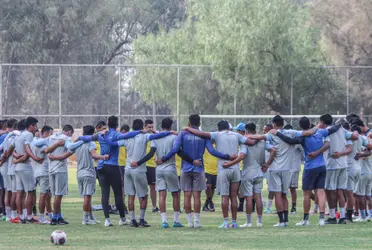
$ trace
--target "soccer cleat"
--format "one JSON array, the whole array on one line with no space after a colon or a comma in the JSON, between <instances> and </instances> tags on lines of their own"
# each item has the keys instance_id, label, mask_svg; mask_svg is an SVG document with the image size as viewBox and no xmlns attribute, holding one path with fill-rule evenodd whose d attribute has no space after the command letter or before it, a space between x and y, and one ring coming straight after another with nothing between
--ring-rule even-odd
<instances>
[{"instance_id":1,"label":"soccer cleat","mask_svg":"<svg viewBox=\"0 0 372 250\"><path fill-rule=\"evenodd\" d=\"M125 218L125 219L123 222L122 219L120 219L118 224L120 225L118 226L123 226L130 225L130 221L129 220Z\"/></svg>"},{"instance_id":2,"label":"soccer cleat","mask_svg":"<svg viewBox=\"0 0 372 250\"><path fill-rule=\"evenodd\" d=\"M360 217L354 220L356 222L367 222L367 218Z\"/></svg>"},{"instance_id":3,"label":"soccer cleat","mask_svg":"<svg viewBox=\"0 0 372 250\"><path fill-rule=\"evenodd\" d=\"M137 221L136 220L132 220L130 224L130 227L134 227L135 228L139 227L139 225Z\"/></svg>"},{"instance_id":4,"label":"soccer cleat","mask_svg":"<svg viewBox=\"0 0 372 250\"><path fill-rule=\"evenodd\" d=\"M258 228L262 228L263 226L263 224L259 222L257 222L257 226Z\"/></svg>"},{"instance_id":5,"label":"soccer cleat","mask_svg":"<svg viewBox=\"0 0 372 250\"><path fill-rule=\"evenodd\" d=\"M163 222L161 226L161 227L165 229L165 228L169 228L169 226L168 222Z\"/></svg>"},{"instance_id":6,"label":"soccer cleat","mask_svg":"<svg viewBox=\"0 0 372 250\"><path fill-rule=\"evenodd\" d=\"M10 222L11 218L8 218L7 216L6 221L6 222Z\"/></svg>"},{"instance_id":7,"label":"soccer cleat","mask_svg":"<svg viewBox=\"0 0 372 250\"><path fill-rule=\"evenodd\" d=\"M231 227L235 229L240 227L235 223L232 223Z\"/></svg>"},{"instance_id":8,"label":"soccer cleat","mask_svg":"<svg viewBox=\"0 0 372 250\"><path fill-rule=\"evenodd\" d=\"M20 217L17 216L16 218L10 220L10 223L15 224L19 224L20 222Z\"/></svg>"},{"instance_id":9,"label":"soccer cleat","mask_svg":"<svg viewBox=\"0 0 372 250\"><path fill-rule=\"evenodd\" d=\"M107 227L111 227L114 225L109 221L105 221L105 222L104 226Z\"/></svg>"},{"instance_id":10,"label":"soccer cleat","mask_svg":"<svg viewBox=\"0 0 372 250\"><path fill-rule=\"evenodd\" d=\"M157 208L153 208L152 211L154 213L158 213L160 211L159 208L155 207Z\"/></svg>"},{"instance_id":11,"label":"soccer cleat","mask_svg":"<svg viewBox=\"0 0 372 250\"><path fill-rule=\"evenodd\" d=\"M32 217L30 220L27 220L27 223L35 224L39 224L39 221Z\"/></svg>"},{"instance_id":12,"label":"soccer cleat","mask_svg":"<svg viewBox=\"0 0 372 250\"><path fill-rule=\"evenodd\" d=\"M58 225L58 220L56 219L52 219L50 225Z\"/></svg>"},{"instance_id":13,"label":"soccer cleat","mask_svg":"<svg viewBox=\"0 0 372 250\"><path fill-rule=\"evenodd\" d=\"M230 227L231 226L227 223L228 224L223 223L218 227L221 229L229 229Z\"/></svg>"},{"instance_id":14,"label":"soccer cleat","mask_svg":"<svg viewBox=\"0 0 372 250\"><path fill-rule=\"evenodd\" d=\"M309 220L302 220L301 222L297 223L296 222L296 226L310 226L310 224Z\"/></svg>"},{"instance_id":15,"label":"soccer cleat","mask_svg":"<svg viewBox=\"0 0 372 250\"><path fill-rule=\"evenodd\" d=\"M194 228L202 228L202 226L199 221L195 222L194 223Z\"/></svg>"},{"instance_id":16,"label":"soccer cleat","mask_svg":"<svg viewBox=\"0 0 372 250\"><path fill-rule=\"evenodd\" d=\"M345 218L341 218L341 220L340 218L337 224L347 224L347 222Z\"/></svg>"},{"instance_id":17,"label":"soccer cleat","mask_svg":"<svg viewBox=\"0 0 372 250\"><path fill-rule=\"evenodd\" d=\"M204 212L208 212L209 210L210 209L206 206L203 206L203 210Z\"/></svg>"},{"instance_id":18,"label":"soccer cleat","mask_svg":"<svg viewBox=\"0 0 372 250\"><path fill-rule=\"evenodd\" d=\"M191 222L192 223L188 223L188 227L190 228L194 228L194 224Z\"/></svg>"},{"instance_id":19,"label":"soccer cleat","mask_svg":"<svg viewBox=\"0 0 372 250\"><path fill-rule=\"evenodd\" d=\"M45 220L41 221L39 219L39 224L44 225L49 225L51 222L48 220L43 219Z\"/></svg>"},{"instance_id":20,"label":"soccer cleat","mask_svg":"<svg viewBox=\"0 0 372 250\"><path fill-rule=\"evenodd\" d=\"M328 218L325 222L325 224L337 224L337 219L335 218Z\"/></svg>"},{"instance_id":21,"label":"soccer cleat","mask_svg":"<svg viewBox=\"0 0 372 250\"><path fill-rule=\"evenodd\" d=\"M296 208L293 207L290 212L291 214L295 215L296 213Z\"/></svg>"},{"instance_id":22,"label":"soccer cleat","mask_svg":"<svg viewBox=\"0 0 372 250\"><path fill-rule=\"evenodd\" d=\"M20 224L26 224L27 222L27 220L25 219L21 219L20 222Z\"/></svg>"},{"instance_id":23,"label":"soccer cleat","mask_svg":"<svg viewBox=\"0 0 372 250\"><path fill-rule=\"evenodd\" d=\"M246 223L242 225L240 225L240 228L251 228L252 226L252 224L250 223Z\"/></svg>"},{"instance_id":24,"label":"soccer cleat","mask_svg":"<svg viewBox=\"0 0 372 250\"><path fill-rule=\"evenodd\" d=\"M174 222L173 227L176 228L180 228L185 226L181 223L179 222Z\"/></svg>"},{"instance_id":25,"label":"soccer cleat","mask_svg":"<svg viewBox=\"0 0 372 250\"><path fill-rule=\"evenodd\" d=\"M57 221L58 225L65 225L70 224L62 218L59 218Z\"/></svg>"},{"instance_id":26,"label":"soccer cleat","mask_svg":"<svg viewBox=\"0 0 372 250\"><path fill-rule=\"evenodd\" d=\"M371 219L371 215L368 215L366 218L367 221L370 222L371 222L372 218Z\"/></svg>"},{"instance_id":27,"label":"soccer cleat","mask_svg":"<svg viewBox=\"0 0 372 250\"><path fill-rule=\"evenodd\" d=\"M286 224L284 222L280 223L279 222L276 224L272 226L274 227L278 227L279 228L286 227Z\"/></svg>"},{"instance_id":28,"label":"soccer cleat","mask_svg":"<svg viewBox=\"0 0 372 250\"><path fill-rule=\"evenodd\" d=\"M139 225L140 228L151 227L150 223L149 225L145 220L140 220Z\"/></svg>"},{"instance_id":29,"label":"soccer cleat","mask_svg":"<svg viewBox=\"0 0 372 250\"><path fill-rule=\"evenodd\" d=\"M272 213L270 208L266 208L264 211L265 214L271 214Z\"/></svg>"},{"instance_id":30,"label":"soccer cleat","mask_svg":"<svg viewBox=\"0 0 372 250\"><path fill-rule=\"evenodd\" d=\"M340 212L336 212L336 219L340 219Z\"/></svg>"},{"instance_id":31,"label":"soccer cleat","mask_svg":"<svg viewBox=\"0 0 372 250\"><path fill-rule=\"evenodd\" d=\"M83 225L95 225L98 224L94 221L92 220L84 221L83 219L82 224Z\"/></svg>"},{"instance_id":32,"label":"soccer cleat","mask_svg":"<svg viewBox=\"0 0 372 250\"><path fill-rule=\"evenodd\" d=\"M319 226L325 226L325 224L326 224L324 219L319 219Z\"/></svg>"}]
</instances>

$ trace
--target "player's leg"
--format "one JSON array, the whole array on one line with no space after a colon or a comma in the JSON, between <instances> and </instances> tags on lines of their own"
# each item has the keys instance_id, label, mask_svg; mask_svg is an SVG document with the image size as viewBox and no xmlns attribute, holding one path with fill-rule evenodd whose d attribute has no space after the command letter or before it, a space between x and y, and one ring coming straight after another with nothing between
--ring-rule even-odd
<instances>
[{"instance_id":1,"label":"player's leg","mask_svg":"<svg viewBox=\"0 0 372 250\"><path fill-rule=\"evenodd\" d=\"M252 209L252 204L253 186L253 182L252 180L242 179L240 183L239 190L239 195L244 197L246 205L246 223L240 226L241 227L243 228L252 226L252 215L251 217Z\"/></svg>"},{"instance_id":2,"label":"player's leg","mask_svg":"<svg viewBox=\"0 0 372 250\"><path fill-rule=\"evenodd\" d=\"M340 210L340 219L338 222L338 224L345 224L347 223L345 217L345 207L346 203L344 194L347 187L347 185L348 177L346 168L342 169L338 169L337 172L337 198Z\"/></svg>"},{"instance_id":3,"label":"player's leg","mask_svg":"<svg viewBox=\"0 0 372 250\"><path fill-rule=\"evenodd\" d=\"M299 176L299 172L295 172L291 174L290 188L292 204L291 212L292 214L296 214L296 210L297 196L298 180Z\"/></svg>"},{"instance_id":4,"label":"player's leg","mask_svg":"<svg viewBox=\"0 0 372 250\"><path fill-rule=\"evenodd\" d=\"M27 218L26 218L29 223L38 223L38 221L37 220L33 218L33 209L36 193L36 182L35 180L33 171L22 171L22 180L24 188L24 190L27 194L26 204L27 212Z\"/></svg>"},{"instance_id":5,"label":"player's leg","mask_svg":"<svg viewBox=\"0 0 372 250\"><path fill-rule=\"evenodd\" d=\"M133 177L129 169L124 173L124 190L127 196L128 200L128 209L131 222L130 221L130 226L133 227L138 227L138 222L136 221L135 212L134 207L135 209L134 201L135 203L135 194L136 194L134 182Z\"/></svg>"},{"instance_id":6,"label":"player's leg","mask_svg":"<svg viewBox=\"0 0 372 250\"><path fill-rule=\"evenodd\" d=\"M288 191L291 180L291 173L288 171L284 171L282 172L281 173L282 192L283 211L284 222L287 227L288 224L289 204L287 196Z\"/></svg>"},{"instance_id":7,"label":"player's leg","mask_svg":"<svg viewBox=\"0 0 372 250\"><path fill-rule=\"evenodd\" d=\"M99 179L99 183L101 188L101 202L105 218L105 224L104 224L106 227L113 226L110 220L109 208L110 188L110 182L109 177L106 172L107 172L107 168L109 168L108 166L104 165L101 169L97 170L97 174Z\"/></svg>"},{"instance_id":8,"label":"player's leg","mask_svg":"<svg viewBox=\"0 0 372 250\"><path fill-rule=\"evenodd\" d=\"M182 191L183 189L184 193L184 208L186 213L188 225L188 227L193 228L194 226L192 214L191 202L193 186L193 173L191 172L183 172L182 170L180 178L180 186Z\"/></svg>"},{"instance_id":9,"label":"player's leg","mask_svg":"<svg viewBox=\"0 0 372 250\"><path fill-rule=\"evenodd\" d=\"M230 175L231 169L224 169L219 172L218 177L219 178L218 185L219 185L218 189L221 196L221 207L223 218L223 224L220 225L219 228L224 228L226 229L230 227L229 222L228 214L229 210L230 190Z\"/></svg>"},{"instance_id":10,"label":"player's leg","mask_svg":"<svg viewBox=\"0 0 372 250\"><path fill-rule=\"evenodd\" d=\"M204 171L200 173L193 173L192 178L192 189L193 193L194 209L194 228L201 228L202 226L200 222L201 201L201 192L206 190L206 186L205 175Z\"/></svg>"},{"instance_id":11,"label":"player's leg","mask_svg":"<svg viewBox=\"0 0 372 250\"><path fill-rule=\"evenodd\" d=\"M206 194L206 198L205 202L203 206L203 211L209 211L210 198L212 195L212 190L211 179L211 175L207 173L206 174L206 181L207 187L205 192Z\"/></svg>"},{"instance_id":12,"label":"player's leg","mask_svg":"<svg viewBox=\"0 0 372 250\"><path fill-rule=\"evenodd\" d=\"M262 178L258 178L254 180L253 185L253 196L256 202L257 223L257 227L262 227L262 219L263 207L262 196L263 180Z\"/></svg>"},{"instance_id":13,"label":"player's leg","mask_svg":"<svg viewBox=\"0 0 372 250\"><path fill-rule=\"evenodd\" d=\"M139 198L140 206L140 208L139 227L150 227L150 225L146 222L145 217L148 201L148 189L146 173L142 172L135 172L134 174L133 172L134 179L134 183L136 192L136 196Z\"/></svg>"},{"instance_id":14,"label":"player's leg","mask_svg":"<svg viewBox=\"0 0 372 250\"><path fill-rule=\"evenodd\" d=\"M169 227L168 222L166 216L166 201L167 191L165 190L159 190L159 207L161 215L162 224L162 228L167 228Z\"/></svg>"},{"instance_id":15,"label":"player's leg","mask_svg":"<svg viewBox=\"0 0 372 250\"><path fill-rule=\"evenodd\" d=\"M39 204L39 222L42 224L50 223L45 219L45 209L47 206L47 194L50 189L49 178L48 176L41 176L37 178L37 184L38 182L40 187Z\"/></svg>"},{"instance_id":16,"label":"player's leg","mask_svg":"<svg viewBox=\"0 0 372 250\"><path fill-rule=\"evenodd\" d=\"M368 175L361 175L356 192L357 197L357 201L359 205L360 215L361 216L354 221L359 222L363 222L367 221L366 210L366 202L365 197L370 191L366 190L370 187L368 187L369 177Z\"/></svg>"},{"instance_id":17,"label":"player's leg","mask_svg":"<svg viewBox=\"0 0 372 250\"><path fill-rule=\"evenodd\" d=\"M150 196L152 204L152 212L158 212L159 210L157 207L156 202L157 204L156 190L155 186L156 178L156 168L152 167L147 167L147 171L146 174L147 180L150 190Z\"/></svg>"},{"instance_id":18,"label":"player's leg","mask_svg":"<svg viewBox=\"0 0 372 250\"><path fill-rule=\"evenodd\" d=\"M326 177L326 181L325 185L326 189L326 194L329 208L330 212L330 215L326 222L328 224L337 224L336 215L337 197L337 190L336 192L337 186L337 175L336 170L327 170Z\"/></svg>"},{"instance_id":19,"label":"player's leg","mask_svg":"<svg viewBox=\"0 0 372 250\"><path fill-rule=\"evenodd\" d=\"M201 203L201 191L193 191L192 193L194 205L194 228L198 228L202 227L200 223L200 219Z\"/></svg>"},{"instance_id":20,"label":"player's leg","mask_svg":"<svg viewBox=\"0 0 372 250\"><path fill-rule=\"evenodd\" d=\"M11 190L12 192L10 203L11 213L11 218L10 222L13 223L19 223L19 219L20 219L17 215L17 208L16 204L17 192L16 183L16 179L15 175L10 175Z\"/></svg>"},{"instance_id":21,"label":"player's leg","mask_svg":"<svg viewBox=\"0 0 372 250\"><path fill-rule=\"evenodd\" d=\"M62 213L62 202L63 196L67 195L68 193L68 177L67 172L63 173L56 173L55 176L55 196L54 203L54 215L57 214L58 225L64 225L69 224L68 222L64 220Z\"/></svg>"},{"instance_id":22,"label":"player's leg","mask_svg":"<svg viewBox=\"0 0 372 250\"><path fill-rule=\"evenodd\" d=\"M166 185L166 187L171 194L172 194L173 204L174 218L174 222L173 227L184 227L180 221L180 199L179 188L180 190L179 180L177 174L177 172L173 172L167 171L168 172L163 172L164 174L164 178ZM163 201L166 202L166 200Z\"/></svg>"},{"instance_id":23,"label":"player's leg","mask_svg":"<svg viewBox=\"0 0 372 250\"><path fill-rule=\"evenodd\" d=\"M236 221L237 219L237 209L238 207L237 202L238 198L239 184L241 180L241 176L240 171L239 169L235 169L230 172L232 172L230 178L230 200L231 204L232 222L232 228L238 228Z\"/></svg>"},{"instance_id":24,"label":"player's leg","mask_svg":"<svg viewBox=\"0 0 372 250\"><path fill-rule=\"evenodd\" d=\"M119 225L129 225L130 222L126 220L124 208L123 194L122 190L123 190L122 184L122 180L119 167L113 167L109 168L110 184L114 194L116 208L119 213L120 217Z\"/></svg>"},{"instance_id":25,"label":"player's leg","mask_svg":"<svg viewBox=\"0 0 372 250\"><path fill-rule=\"evenodd\" d=\"M349 173L348 176L347 186L346 193L346 197L347 201L346 208L347 212L346 213L346 218L348 222L353 222L352 215L355 204L355 200L354 195L355 185L357 181L357 177L358 178L356 173Z\"/></svg>"},{"instance_id":26,"label":"player's leg","mask_svg":"<svg viewBox=\"0 0 372 250\"><path fill-rule=\"evenodd\" d=\"M48 216L50 217L50 220L53 216L53 214L51 202L52 198L52 194L50 190L50 189L51 188L47 189L47 192L45 196L46 196L45 199L45 210L47 214L48 212Z\"/></svg>"}]
</instances>

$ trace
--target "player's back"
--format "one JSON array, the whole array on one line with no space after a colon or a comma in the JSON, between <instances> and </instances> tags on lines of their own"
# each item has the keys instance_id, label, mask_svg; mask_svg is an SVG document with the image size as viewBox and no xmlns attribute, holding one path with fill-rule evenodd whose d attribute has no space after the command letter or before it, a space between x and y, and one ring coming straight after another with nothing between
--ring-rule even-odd
<instances>
[{"instance_id":1,"label":"player's back","mask_svg":"<svg viewBox=\"0 0 372 250\"><path fill-rule=\"evenodd\" d=\"M63 159L65 160L50 160L49 171L52 174L60 172L67 172L67 159ZM48 147L49 146L53 145L56 143L60 140L64 140L64 141L68 140L68 136L67 136L62 133L56 133L49 137ZM67 150L65 146L58 146L54 151L50 153L50 155L57 156L62 155L67 152Z\"/></svg>"},{"instance_id":2,"label":"player's back","mask_svg":"<svg viewBox=\"0 0 372 250\"><path fill-rule=\"evenodd\" d=\"M18 155L25 155L27 154L25 150L25 144L31 144L31 143L33 139L33 134L26 130L22 132L20 136L16 137L15 144L14 142L15 147L15 151L16 151ZM23 162L21 163L17 163L15 169L17 171L30 170L30 166L31 162L30 158Z\"/></svg>"},{"instance_id":3,"label":"player's back","mask_svg":"<svg viewBox=\"0 0 372 250\"><path fill-rule=\"evenodd\" d=\"M31 144L31 150L36 157L42 158L45 160L41 163L39 163L33 160L32 161L32 165L34 172L34 176L36 177L43 176L47 176L49 173L48 160L47 155L43 152L45 147L36 147L35 145Z\"/></svg>"},{"instance_id":4,"label":"player's back","mask_svg":"<svg viewBox=\"0 0 372 250\"><path fill-rule=\"evenodd\" d=\"M261 169L262 166L265 162L265 154L266 142L264 141L258 141L255 145L249 146L242 145L241 147L247 147L247 153L244 159L243 160L242 176L250 179L254 179L255 178L263 175Z\"/></svg>"},{"instance_id":5,"label":"player's back","mask_svg":"<svg viewBox=\"0 0 372 250\"><path fill-rule=\"evenodd\" d=\"M77 178L86 177L95 177L96 175L94 167L94 161L92 157L91 156L90 151L95 148L95 146L93 142L88 142L90 143L85 143L76 149L75 154L76 152L77 168Z\"/></svg>"},{"instance_id":6,"label":"player's back","mask_svg":"<svg viewBox=\"0 0 372 250\"><path fill-rule=\"evenodd\" d=\"M216 144L216 150L224 154L230 154L228 155L236 154L237 156L239 149L239 145L241 144L241 140L242 136L240 134L226 130L218 132L212 132L211 135L212 140L214 140ZM223 164L226 160L219 159L218 161L218 165L219 169L223 169ZM239 169L239 164L234 165L229 168L235 168Z\"/></svg>"},{"instance_id":7,"label":"player's back","mask_svg":"<svg viewBox=\"0 0 372 250\"><path fill-rule=\"evenodd\" d=\"M278 136L269 134L271 135L268 135L270 139L270 143L275 147L276 151L276 155L272 164L269 169L271 171L286 171L290 169L290 165L292 164L293 157L295 153L295 146L287 143L280 139ZM296 137L296 135L297 131L291 130L280 130L278 131L285 135L292 138Z\"/></svg>"},{"instance_id":8,"label":"player's back","mask_svg":"<svg viewBox=\"0 0 372 250\"><path fill-rule=\"evenodd\" d=\"M359 139L352 142L352 152L348 155L347 156L348 172L357 172L361 171L361 165L359 160L355 160L355 156L359 153L362 152L363 145L363 141L362 136L360 136L357 138Z\"/></svg>"},{"instance_id":9,"label":"player's back","mask_svg":"<svg viewBox=\"0 0 372 250\"><path fill-rule=\"evenodd\" d=\"M329 148L326 153L327 159L327 168L332 169L342 168L346 168L347 167L346 156L339 157L338 159L333 159L332 155L337 152L341 152L345 151L346 143L345 135L346 131L344 128L340 128L338 131L330 135L326 140L329 141Z\"/></svg>"},{"instance_id":10,"label":"player's back","mask_svg":"<svg viewBox=\"0 0 372 250\"><path fill-rule=\"evenodd\" d=\"M168 153L172 148L175 141L177 137L176 135L170 135L157 140L152 141L156 146L156 159L160 159ZM176 171L175 160L175 156L172 156L172 157L161 165L157 165L157 170L169 170Z\"/></svg>"},{"instance_id":11,"label":"player's back","mask_svg":"<svg viewBox=\"0 0 372 250\"><path fill-rule=\"evenodd\" d=\"M131 165L132 162L141 160L146 154L147 142L149 141L148 139L149 135L147 134L139 134L133 138L128 139L124 141L126 149L127 154L126 169L136 171L142 172L146 172L146 165L145 163L135 168L132 168Z\"/></svg>"}]
</instances>

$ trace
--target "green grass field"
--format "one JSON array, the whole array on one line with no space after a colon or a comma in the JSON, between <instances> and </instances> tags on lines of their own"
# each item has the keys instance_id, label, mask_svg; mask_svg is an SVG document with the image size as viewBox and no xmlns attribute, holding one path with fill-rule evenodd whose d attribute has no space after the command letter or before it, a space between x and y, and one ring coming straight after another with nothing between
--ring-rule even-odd
<instances>
[{"instance_id":1,"label":"green grass field","mask_svg":"<svg viewBox=\"0 0 372 250\"><path fill-rule=\"evenodd\" d=\"M64 226L36 225L12 225L5 222L0 222L0 249L47 249L58 248L50 243L49 236L52 231L59 229L64 230L68 236L67 245L58 247L64 249L130 249L134 248L139 249L241 249L317 249L321 248L328 249L371 249L371 231L372 223L345 225L330 225L321 228L317 226L318 216L311 216L312 226L304 228L295 227L295 223L300 221L302 216L302 196L299 192L298 211L298 215L290 215L290 224L288 228L278 229L271 227L277 220L276 215L264 215L263 219L264 227L260 228L223 230L217 228L222 221L219 207L215 213L203 212L201 216L201 221L204 227L200 229L183 228L179 229L160 229L160 215L147 212L146 219L153 227L143 229L118 226L119 216L111 216L114 226L106 229L103 225L104 218L102 211L94 212L101 222L99 225L85 226L81 225L82 215L82 200L79 196L76 183L76 169L71 168L69 174L69 195L64 199L63 212L70 225ZM170 198L168 204L168 218L171 223L173 216ZM245 213L239 213L237 222L243 224L245 220ZM94 204L99 204L100 196L99 189L94 198ZM181 215L182 222L186 224L185 214ZM216 197L215 203L219 205L219 197ZM257 221L254 213L253 222Z\"/></svg>"}]
</instances>

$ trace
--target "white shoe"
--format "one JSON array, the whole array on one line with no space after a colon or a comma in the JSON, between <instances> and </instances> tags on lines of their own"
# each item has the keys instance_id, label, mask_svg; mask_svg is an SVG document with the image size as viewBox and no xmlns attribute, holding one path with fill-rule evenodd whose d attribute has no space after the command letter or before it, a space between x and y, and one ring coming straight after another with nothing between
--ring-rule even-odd
<instances>
[{"instance_id":1,"label":"white shoe","mask_svg":"<svg viewBox=\"0 0 372 250\"><path fill-rule=\"evenodd\" d=\"M104 226L107 227L111 227L114 225L109 221L105 221L105 222Z\"/></svg>"},{"instance_id":2,"label":"white shoe","mask_svg":"<svg viewBox=\"0 0 372 250\"><path fill-rule=\"evenodd\" d=\"M323 219L319 219L319 226L325 226L325 220Z\"/></svg>"},{"instance_id":3,"label":"white shoe","mask_svg":"<svg viewBox=\"0 0 372 250\"><path fill-rule=\"evenodd\" d=\"M369 216L366 217L366 220L369 222L371 222L372 218L370 214Z\"/></svg>"},{"instance_id":4,"label":"white shoe","mask_svg":"<svg viewBox=\"0 0 372 250\"><path fill-rule=\"evenodd\" d=\"M367 218L364 218L360 217L354 220L356 222L367 222Z\"/></svg>"},{"instance_id":5,"label":"white shoe","mask_svg":"<svg viewBox=\"0 0 372 250\"><path fill-rule=\"evenodd\" d=\"M241 228L251 228L252 226L252 224L250 223L245 223L245 224L238 226Z\"/></svg>"},{"instance_id":6,"label":"white shoe","mask_svg":"<svg viewBox=\"0 0 372 250\"><path fill-rule=\"evenodd\" d=\"M42 220L44 221L39 221L39 224L45 225L50 224L50 221L48 220Z\"/></svg>"},{"instance_id":7,"label":"white shoe","mask_svg":"<svg viewBox=\"0 0 372 250\"><path fill-rule=\"evenodd\" d=\"M283 221L282 223L278 223L273 226L275 227L286 227L286 225Z\"/></svg>"},{"instance_id":8,"label":"white shoe","mask_svg":"<svg viewBox=\"0 0 372 250\"><path fill-rule=\"evenodd\" d=\"M82 223L82 225L96 225L97 223L95 221L91 220L87 221L87 222L83 220Z\"/></svg>"},{"instance_id":9,"label":"white shoe","mask_svg":"<svg viewBox=\"0 0 372 250\"><path fill-rule=\"evenodd\" d=\"M257 222L257 226L258 228L262 228L263 226L263 224L259 222Z\"/></svg>"},{"instance_id":10,"label":"white shoe","mask_svg":"<svg viewBox=\"0 0 372 250\"><path fill-rule=\"evenodd\" d=\"M199 221L195 222L194 223L194 228L202 228L202 226Z\"/></svg>"},{"instance_id":11,"label":"white shoe","mask_svg":"<svg viewBox=\"0 0 372 250\"><path fill-rule=\"evenodd\" d=\"M194 224L191 222L192 223L188 223L188 227L190 228L194 228Z\"/></svg>"},{"instance_id":12,"label":"white shoe","mask_svg":"<svg viewBox=\"0 0 372 250\"><path fill-rule=\"evenodd\" d=\"M122 221L120 218L119 222L119 226L121 226L130 225L130 221L129 220L125 218L125 221Z\"/></svg>"},{"instance_id":13,"label":"white shoe","mask_svg":"<svg viewBox=\"0 0 372 250\"><path fill-rule=\"evenodd\" d=\"M309 220L302 220L301 222L297 223L296 222L296 226L310 226L310 224Z\"/></svg>"}]
</instances>

